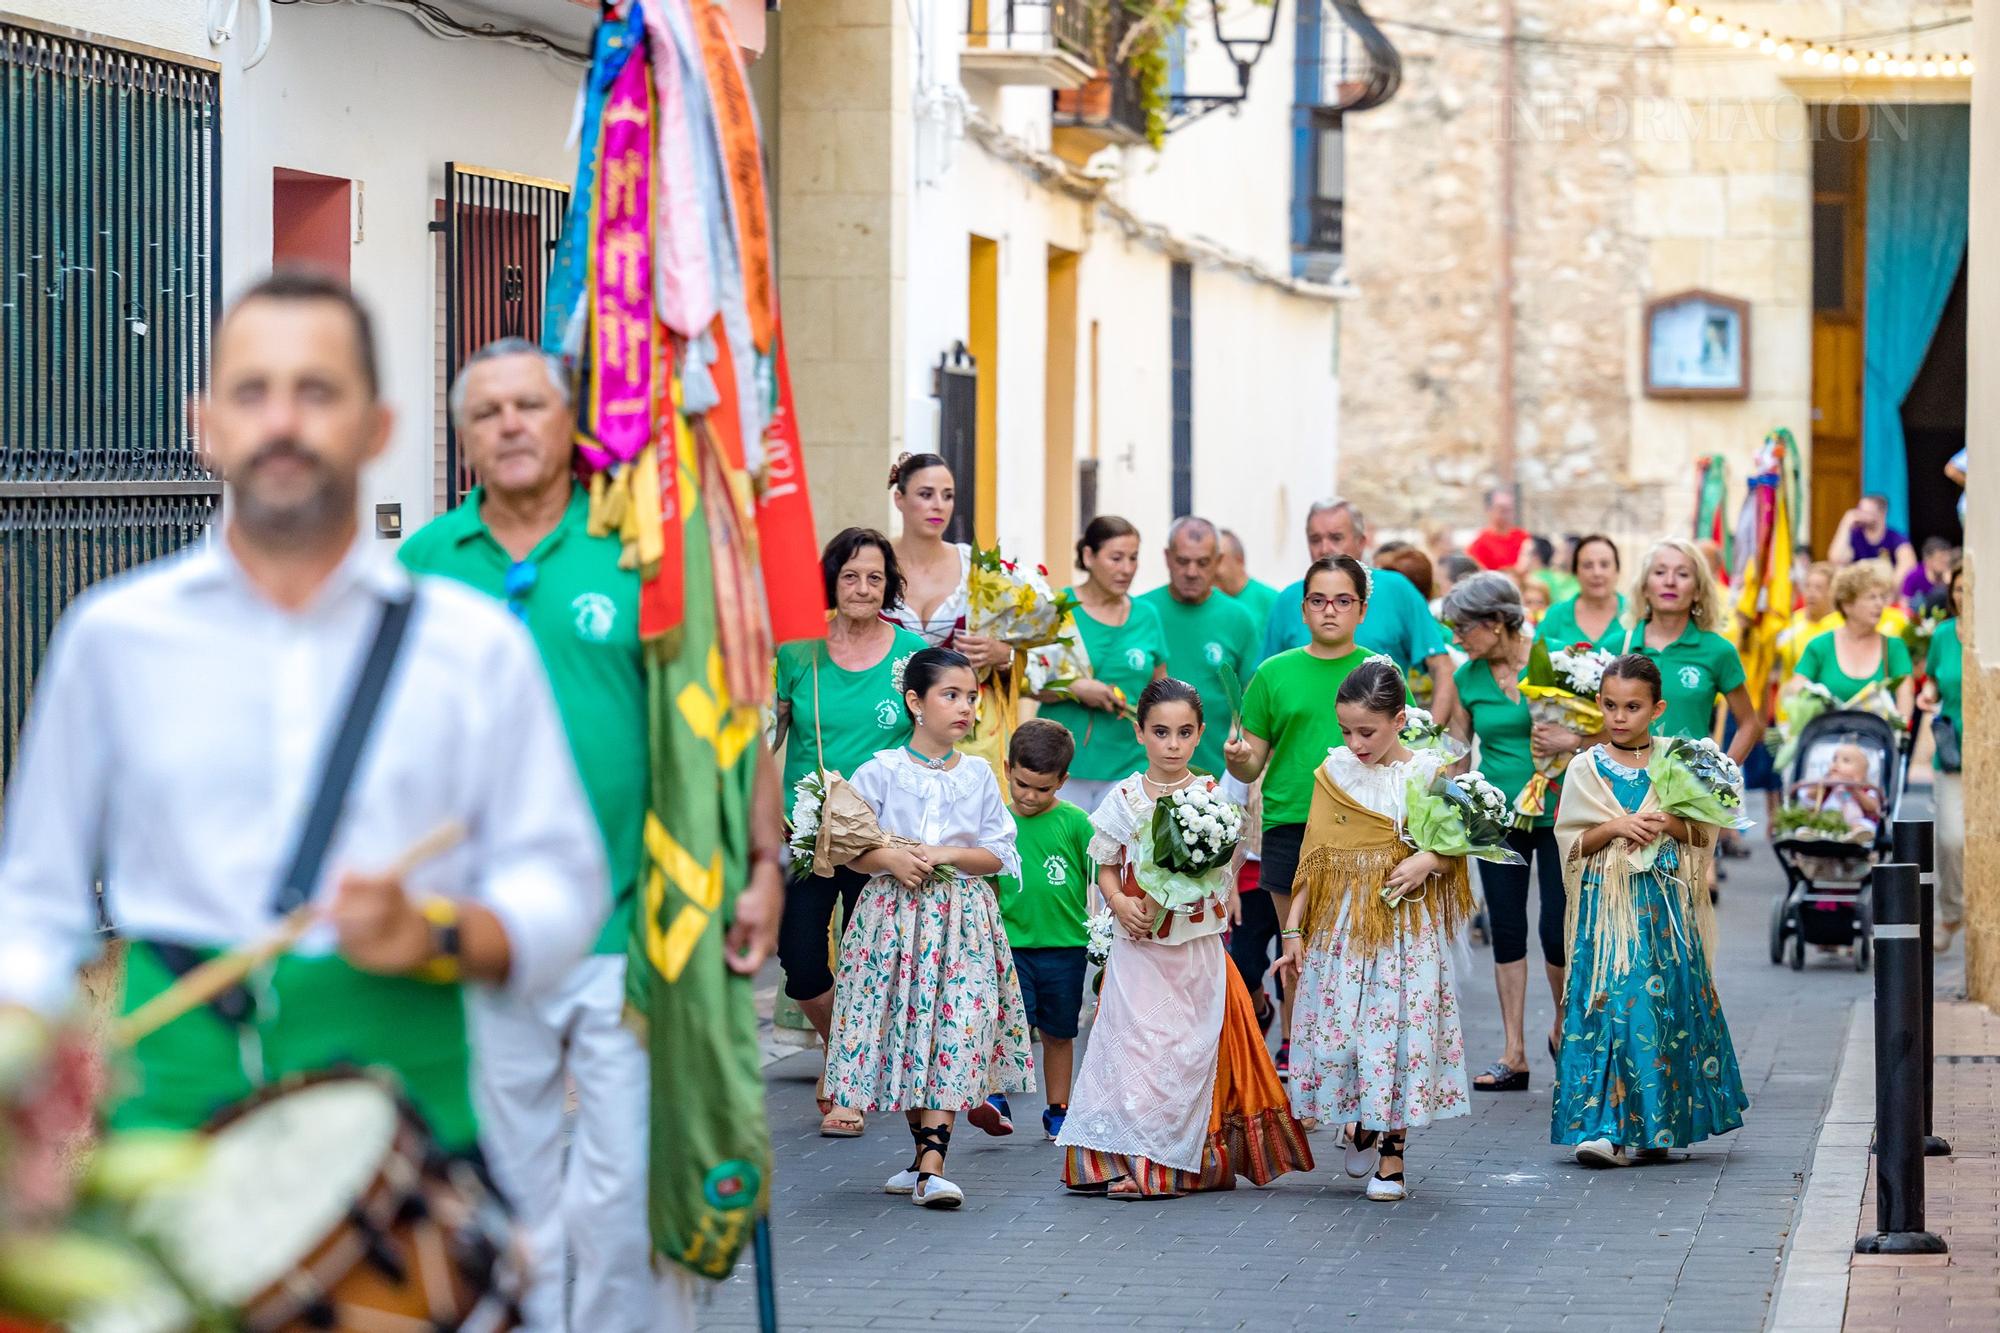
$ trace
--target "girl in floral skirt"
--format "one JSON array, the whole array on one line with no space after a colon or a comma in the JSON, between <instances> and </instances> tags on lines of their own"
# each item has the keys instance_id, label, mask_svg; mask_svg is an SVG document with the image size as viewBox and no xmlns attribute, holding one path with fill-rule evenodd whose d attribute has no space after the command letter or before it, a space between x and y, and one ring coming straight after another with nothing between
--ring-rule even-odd
<instances>
[{"instance_id":1,"label":"girl in floral skirt","mask_svg":"<svg viewBox=\"0 0 2000 1333\"><path fill-rule=\"evenodd\" d=\"M1156 805L1178 792L1217 785L1187 768L1204 729L1200 696L1185 682L1161 677L1141 692L1135 722L1148 767L1113 786L1092 817L1099 889L1117 920L1097 1013L1058 1144L1065 1149L1063 1183L1072 1191L1126 1200L1179 1197L1190 1191L1233 1188L1239 1174L1261 1187L1287 1171L1313 1168L1303 1129L1292 1117L1245 987L1221 945L1235 895L1227 861L1204 874L1170 912L1139 885L1141 869L1158 868L1152 841Z\"/></svg>"},{"instance_id":2,"label":"girl in floral skirt","mask_svg":"<svg viewBox=\"0 0 2000 1333\"><path fill-rule=\"evenodd\" d=\"M1369 1177L1365 1195L1375 1202L1405 1198L1403 1159L1408 1130L1469 1111L1458 1003L1447 960L1449 941L1474 912L1464 857L1419 849L1409 838L1411 791L1423 792L1453 760L1449 750L1404 745L1406 684L1398 669L1384 657L1359 665L1338 687L1336 710L1344 745L1331 751L1317 771L1281 956L1274 968L1296 992L1290 1082L1293 1109L1302 1119L1348 1124L1345 1168L1352 1178Z\"/></svg>"},{"instance_id":3,"label":"girl in floral skirt","mask_svg":"<svg viewBox=\"0 0 2000 1333\"><path fill-rule=\"evenodd\" d=\"M904 672L904 700L914 724L906 746L878 752L856 771L851 784L875 813L883 831L917 844L881 847L850 863L870 878L841 946L825 1088L835 1104L862 1112L903 1110L917 1148L911 1165L883 1186L923 1207L957 1208L964 1192L942 1174L956 1113L981 1105L990 1091L1027 1091L1033 1084L1026 1016L994 889L994 876L1020 873L1013 825L990 767L963 757L953 748L972 726L978 688L970 662L954 650L931 648L912 655Z\"/></svg>"}]
</instances>

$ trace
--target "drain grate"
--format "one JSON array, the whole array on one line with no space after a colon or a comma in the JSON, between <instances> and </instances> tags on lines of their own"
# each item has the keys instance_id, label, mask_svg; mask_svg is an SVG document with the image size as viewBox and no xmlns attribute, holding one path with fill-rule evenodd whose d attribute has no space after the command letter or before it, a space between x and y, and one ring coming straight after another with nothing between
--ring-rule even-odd
<instances>
[{"instance_id":1,"label":"drain grate","mask_svg":"<svg viewBox=\"0 0 2000 1333\"><path fill-rule=\"evenodd\" d=\"M1948 1054L1935 1056L1936 1062L1956 1064L2000 1064L2000 1054Z\"/></svg>"}]
</instances>

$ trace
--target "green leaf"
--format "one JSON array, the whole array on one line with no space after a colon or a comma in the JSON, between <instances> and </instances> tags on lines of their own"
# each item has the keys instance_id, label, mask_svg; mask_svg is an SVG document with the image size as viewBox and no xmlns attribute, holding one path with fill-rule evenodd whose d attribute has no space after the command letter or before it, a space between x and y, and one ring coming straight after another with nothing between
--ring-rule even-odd
<instances>
[{"instance_id":1,"label":"green leaf","mask_svg":"<svg viewBox=\"0 0 2000 1333\"><path fill-rule=\"evenodd\" d=\"M1218 677L1230 715L1232 733L1240 728L1243 711L1244 694L1240 681L1232 664L1225 660L1217 665Z\"/></svg>"},{"instance_id":2,"label":"green leaf","mask_svg":"<svg viewBox=\"0 0 2000 1333\"><path fill-rule=\"evenodd\" d=\"M1538 639L1532 646L1523 683L1542 688L1561 688L1561 683L1556 677L1546 642Z\"/></svg>"}]
</instances>

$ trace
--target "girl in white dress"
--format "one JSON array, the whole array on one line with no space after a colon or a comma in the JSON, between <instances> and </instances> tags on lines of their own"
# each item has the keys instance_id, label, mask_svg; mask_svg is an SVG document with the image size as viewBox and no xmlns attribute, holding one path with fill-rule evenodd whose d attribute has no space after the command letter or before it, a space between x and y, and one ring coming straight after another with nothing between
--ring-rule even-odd
<instances>
[{"instance_id":1,"label":"girl in white dress","mask_svg":"<svg viewBox=\"0 0 2000 1333\"><path fill-rule=\"evenodd\" d=\"M1344 742L1315 773L1315 788L1277 971L1296 992L1289 1087L1294 1111L1303 1119L1349 1124L1346 1168L1353 1177L1369 1176L1367 1198L1386 1202L1406 1197L1402 1160L1408 1130L1469 1110L1458 1005L1447 959L1449 941L1474 911L1464 860L1417 849L1407 840L1406 819L1411 784L1424 789L1453 759L1439 750L1412 751L1402 743L1407 685L1387 659L1371 659L1349 675L1339 688L1335 705Z\"/></svg>"},{"instance_id":2,"label":"girl in white dress","mask_svg":"<svg viewBox=\"0 0 2000 1333\"><path fill-rule=\"evenodd\" d=\"M851 862L870 878L841 946L825 1083L831 1101L857 1111L904 1111L917 1148L912 1164L884 1184L888 1193L907 1194L921 1207L957 1208L964 1192L942 1175L956 1113L982 1104L990 1092L1027 1091L1033 1087L1028 1025L993 883L996 874L1020 875L1014 825L990 769L953 749L972 724L976 684L965 656L933 647L914 654L904 670L905 704L914 719L911 740L902 749L881 751L857 769L851 784L874 811L881 829L919 844L878 848Z\"/></svg>"},{"instance_id":3,"label":"girl in white dress","mask_svg":"<svg viewBox=\"0 0 2000 1333\"><path fill-rule=\"evenodd\" d=\"M1099 866L1098 887L1118 921L1105 973L1100 1002L1058 1144L1065 1149L1064 1184L1073 1191L1127 1200L1178 1197L1190 1191L1233 1188L1238 1174L1261 1186L1290 1170L1311 1170L1313 1163L1303 1130L1290 1113L1246 990L1221 945L1235 895L1226 864L1209 873L1206 900L1166 914L1138 885L1134 870L1150 852L1155 805L1170 793L1216 783L1187 769L1203 729L1200 697L1191 685L1162 677L1143 690L1136 707L1137 727L1149 766L1115 785L1092 817L1091 855Z\"/></svg>"}]
</instances>

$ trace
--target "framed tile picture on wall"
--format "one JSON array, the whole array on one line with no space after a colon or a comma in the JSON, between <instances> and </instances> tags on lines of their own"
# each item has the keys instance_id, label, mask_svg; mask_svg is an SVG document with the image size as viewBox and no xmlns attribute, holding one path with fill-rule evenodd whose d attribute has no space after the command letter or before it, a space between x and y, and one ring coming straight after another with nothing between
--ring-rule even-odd
<instances>
[{"instance_id":1,"label":"framed tile picture on wall","mask_svg":"<svg viewBox=\"0 0 2000 1333\"><path fill-rule=\"evenodd\" d=\"M1702 290L1690 290L1651 300L1645 307L1645 393L1650 397L1676 399L1746 399L1750 391L1750 310L1748 302Z\"/></svg>"}]
</instances>

